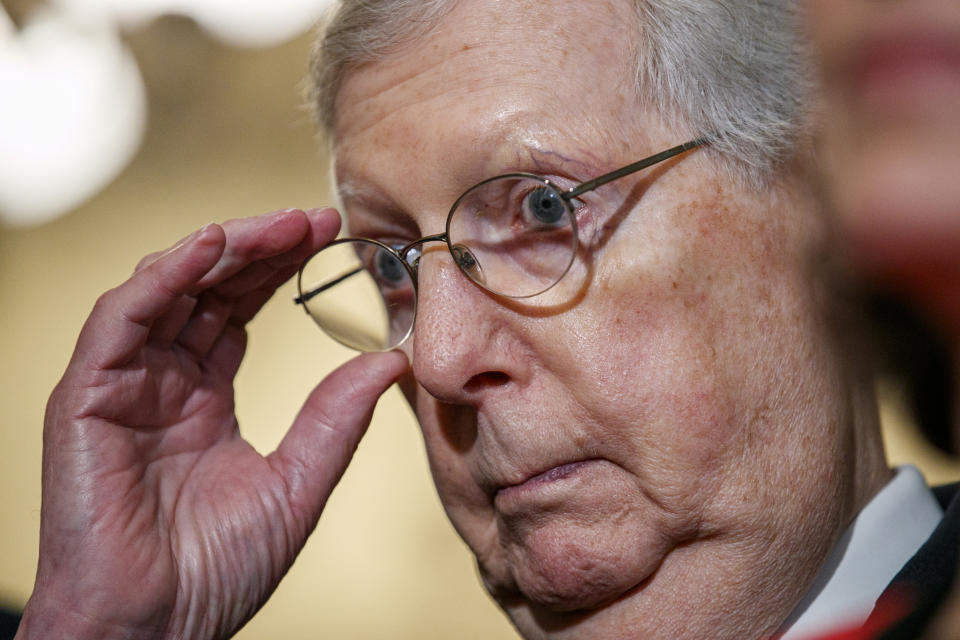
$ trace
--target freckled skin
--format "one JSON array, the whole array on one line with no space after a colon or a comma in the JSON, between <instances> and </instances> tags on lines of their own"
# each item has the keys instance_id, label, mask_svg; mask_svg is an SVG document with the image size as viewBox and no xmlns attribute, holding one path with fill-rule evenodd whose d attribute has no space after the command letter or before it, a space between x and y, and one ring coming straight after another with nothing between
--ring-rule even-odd
<instances>
[{"instance_id":1,"label":"freckled skin","mask_svg":"<svg viewBox=\"0 0 960 640\"><path fill-rule=\"evenodd\" d=\"M451 521L476 555L484 585L528 638L761 638L773 633L801 596L837 536L886 477L873 414L852 405L849 380L817 307L809 269L821 235L819 219L789 176L768 194L745 191L700 149L584 196L581 249L568 277L546 294L527 300L505 300L483 291L459 273L444 249L427 250L421 260L417 325L407 349L413 369L401 386L418 416L438 491ZM512 2L509 22L493 1L479 0L458 5L429 40L348 76L338 97L334 141L338 182L378 193L378 200L344 199L350 224L369 233L405 218L422 234L441 231L450 203L482 178L510 171L532 171L569 186L694 137L629 99L632 10L627 2ZM525 480L560 465L582 461L586 463L560 480L527 486Z\"/></svg>"}]
</instances>

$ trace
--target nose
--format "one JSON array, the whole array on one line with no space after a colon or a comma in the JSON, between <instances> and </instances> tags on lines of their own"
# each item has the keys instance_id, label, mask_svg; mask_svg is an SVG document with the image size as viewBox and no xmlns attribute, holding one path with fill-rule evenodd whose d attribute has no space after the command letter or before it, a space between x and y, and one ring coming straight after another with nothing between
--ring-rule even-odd
<instances>
[{"instance_id":1,"label":"nose","mask_svg":"<svg viewBox=\"0 0 960 640\"><path fill-rule=\"evenodd\" d=\"M448 251L427 251L420 261L417 312L412 341L412 364L414 377L432 396L446 403L459 404L477 404L485 393L522 381L524 374L522 360L517 358L519 338L515 332L515 323L522 320L499 303L496 297L486 292L460 272Z\"/></svg>"}]
</instances>

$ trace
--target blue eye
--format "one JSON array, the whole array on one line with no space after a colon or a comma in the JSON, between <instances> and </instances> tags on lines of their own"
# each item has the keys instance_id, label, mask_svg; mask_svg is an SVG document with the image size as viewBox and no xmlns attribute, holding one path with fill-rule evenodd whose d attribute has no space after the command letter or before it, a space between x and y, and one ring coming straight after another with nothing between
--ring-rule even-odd
<instances>
[{"instance_id":1,"label":"blue eye","mask_svg":"<svg viewBox=\"0 0 960 640\"><path fill-rule=\"evenodd\" d=\"M555 224L561 221L566 211L565 205L560 196L555 190L545 187L540 187L530 192L526 199L526 203L529 210L536 220L545 224Z\"/></svg>"},{"instance_id":2,"label":"blue eye","mask_svg":"<svg viewBox=\"0 0 960 640\"><path fill-rule=\"evenodd\" d=\"M403 282L407 275L406 271L399 259L385 251L378 251L375 258L375 264L378 277L388 283L395 285Z\"/></svg>"}]
</instances>

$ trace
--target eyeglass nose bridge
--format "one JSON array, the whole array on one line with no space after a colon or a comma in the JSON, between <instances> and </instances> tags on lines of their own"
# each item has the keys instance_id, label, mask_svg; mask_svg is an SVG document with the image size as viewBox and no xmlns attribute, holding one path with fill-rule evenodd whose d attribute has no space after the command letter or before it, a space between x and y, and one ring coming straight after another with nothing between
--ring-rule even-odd
<instances>
[{"instance_id":1,"label":"eyeglass nose bridge","mask_svg":"<svg viewBox=\"0 0 960 640\"><path fill-rule=\"evenodd\" d=\"M440 233L426 236L409 243L401 248L395 250L404 263L410 268L414 276L414 281L418 282L418 274L419 262L422 255L422 245L431 242L443 242L449 246L448 237L446 233ZM413 256L410 252L414 252Z\"/></svg>"},{"instance_id":2,"label":"eyeglass nose bridge","mask_svg":"<svg viewBox=\"0 0 960 640\"><path fill-rule=\"evenodd\" d=\"M397 250L397 252L404 262L409 265L416 276L418 272L419 261L422 255L422 250L416 252L413 257L409 256L411 252L429 242L441 242L445 243L454 258L457 265L460 269L469 272L477 263L468 248L450 244L448 233L443 233L426 236L410 243Z\"/></svg>"},{"instance_id":3,"label":"eyeglass nose bridge","mask_svg":"<svg viewBox=\"0 0 960 640\"><path fill-rule=\"evenodd\" d=\"M468 247L450 244L448 233L444 232L423 237L406 245L397 251L402 260L408 265L414 275L414 282L418 284L419 262L422 255L422 249L411 259L409 253L428 242L441 242L445 243L459 270L472 281L483 286L482 277L480 266L476 258Z\"/></svg>"}]
</instances>

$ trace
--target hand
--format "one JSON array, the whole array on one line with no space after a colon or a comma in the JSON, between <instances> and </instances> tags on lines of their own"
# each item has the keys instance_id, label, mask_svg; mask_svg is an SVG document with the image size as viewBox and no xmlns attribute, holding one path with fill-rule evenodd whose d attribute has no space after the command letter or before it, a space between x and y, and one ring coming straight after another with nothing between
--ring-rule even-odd
<instances>
[{"instance_id":1,"label":"hand","mask_svg":"<svg viewBox=\"0 0 960 640\"><path fill-rule=\"evenodd\" d=\"M233 380L245 350L245 325L306 257L336 236L340 220L333 210L303 212L294 210L204 227L167 252L147 257L129 280L100 298L85 325L67 370L48 402L44 431L40 557L36 584L17 638L223 638L238 630L268 598L312 531L327 499L345 469L367 425L377 398L407 368L402 353L366 354L336 370L313 391L275 453L262 457L240 436L234 412Z\"/></svg>"}]
</instances>

